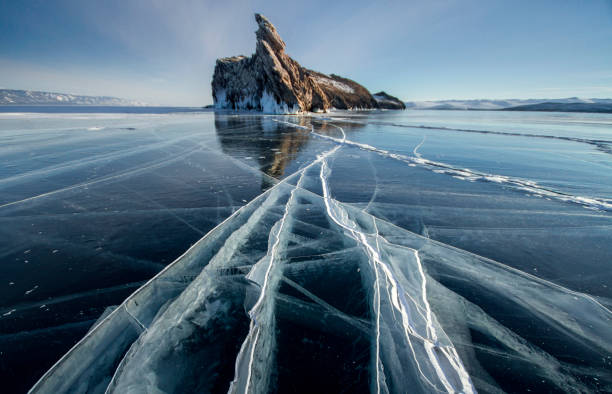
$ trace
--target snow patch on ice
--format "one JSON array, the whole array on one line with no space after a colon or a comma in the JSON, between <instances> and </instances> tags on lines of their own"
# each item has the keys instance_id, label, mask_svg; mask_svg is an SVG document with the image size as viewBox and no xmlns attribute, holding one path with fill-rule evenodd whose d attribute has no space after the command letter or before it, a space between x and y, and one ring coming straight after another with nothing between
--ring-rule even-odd
<instances>
[{"instance_id":1,"label":"snow patch on ice","mask_svg":"<svg viewBox=\"0 0 612 394\"><path fill-rule=\"evenodd\" d=\"M28 295L35 291L39 286L37 285L35 285L32 289L28 290L23 294Z\"/></svg>"},{"instance_id":2,"label":"snow patch on ice","mask_svg":"<svg viewBox=\"0 0 612 394\"><path fill-rule=\"evenodd\" d=\"M2 314L3 317L5 317L9 316L16 311L16 309L12 309L7 312Z\"/></svg>"}]
</instances>

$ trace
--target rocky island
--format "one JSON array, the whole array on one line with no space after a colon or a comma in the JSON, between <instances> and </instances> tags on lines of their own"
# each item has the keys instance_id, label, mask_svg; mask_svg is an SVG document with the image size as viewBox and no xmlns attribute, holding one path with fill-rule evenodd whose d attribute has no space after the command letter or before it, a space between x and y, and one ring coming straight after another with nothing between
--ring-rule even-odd
<instances>
[{"instance_id":1,"label":"rocky island","mask_svg":"<svg viewBox=\"0 0 612 394\"><path fill-rule=\"evenodd\" d=\"M277 32L276 28L262 15L254 14L258 25L256 51L251 57L237 56L217 59L212 82L212 91L215 107L221 109L246 110L257 110L269 113L325 112L331 109L357 110L374 109L405 109L404 103L398 99L383 92L372 95L366 88L354 81L333 74L328 75L305 68L285 53L285 44Z\"/></svg>"}]
</instances>

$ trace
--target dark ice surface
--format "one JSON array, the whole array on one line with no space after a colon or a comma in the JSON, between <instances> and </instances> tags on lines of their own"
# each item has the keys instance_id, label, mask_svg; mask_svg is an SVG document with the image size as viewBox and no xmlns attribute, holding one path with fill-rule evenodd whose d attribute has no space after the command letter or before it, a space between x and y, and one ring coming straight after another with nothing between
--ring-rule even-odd
<instances>
[{"instance_id":1,"label":"dark ice surface","mask_svg":"<svg viewBox=\"0 0 612 394\"><path fill-rule=\"evenodd\" d=\"M293 116L199 112L137 113L0 113L0 372L6 392L23 392L34 386L34 392L156 392L477 392L606 392L612 389L612 115L447 111L385 111Z\"/></svg>"}]
</instances>

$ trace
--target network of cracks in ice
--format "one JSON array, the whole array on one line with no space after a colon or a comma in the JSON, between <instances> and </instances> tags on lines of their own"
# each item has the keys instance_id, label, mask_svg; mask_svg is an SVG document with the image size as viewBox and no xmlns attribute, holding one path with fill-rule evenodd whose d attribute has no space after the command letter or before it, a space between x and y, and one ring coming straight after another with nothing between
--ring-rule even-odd
<instances>
[{"instance_id":1,"label":"network of cracks in ice","mask_svg":"<svg viewBox=\"0 0 612 394\"><path fill-rule=\"evenodd\" d=\"M353 205L336 201L330 188L331 160L344 147L336 145L305 167L257 197L200 240L183 255L96 324L85 337L38 382L32 392L228 392L232 393L301 392L370 392L374 393L489 392L515 391L525 387L549 391L576 392L611 389L612 380L609 371L612 348L611 312L595 299L523 273L496 262L402 229ZM520 336L510 327L493 318L488 307L512 316L516 325L529 326L534 337ZM558 338L557 346L537 347L539 334ZM494 307L484 302L478 305L473 299L495 299ZM507 370L513 377L500 379Z\"/></svg>"}]
</instances>

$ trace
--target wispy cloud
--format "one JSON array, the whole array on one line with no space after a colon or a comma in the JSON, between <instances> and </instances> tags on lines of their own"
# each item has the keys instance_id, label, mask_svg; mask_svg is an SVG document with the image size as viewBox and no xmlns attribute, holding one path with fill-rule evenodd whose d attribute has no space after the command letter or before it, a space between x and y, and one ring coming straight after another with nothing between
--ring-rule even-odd
<instances>
[{"instance_id":1,"label":"wispy cloud","mask_svg":"<svg viewBox=\"0 0 612 394\"><path fill-rule=\"evenodd\" d=\"M192 105L204 99L200 91L196 91L192 96L186 94L189 90L187 86L176 84L175 80L171 81L161 78L154 80L139 78L135 75L127 75L123 73L106 73L101 70L76 67L56 68L0 58L0 70L7 71L0 74L0 84L7 88L16 89L38 90L87 95L109 95L142 101L155 105Z\"/></svg>"},{"instance_id":2,"label":"wispy cloud","mask_svg":"<svg viewBox=\"0 0 612 394\"><path fill-rule=\"evenodd\" d=\"M255 45L253 11L262 12L274 22L288 45L288 53L308 67L353 78L372 90L386 90L405 99L486 97L499 98L550 95L609 96L612 86L610 36L609 4L602 0L557 7L553 0L504 2L485 2L473 0L345 1L312 0L307 6L296 7L294 3L278 0L185 0L173 2L162 0L110 0L94 2L75 0L31 3L27 10L9 3L0 18L0 84L10 87L120 96L153 103L176 105L203 105L212 102L210 84L216 57L253 53Z\"/></svg>"}]
</instances>

